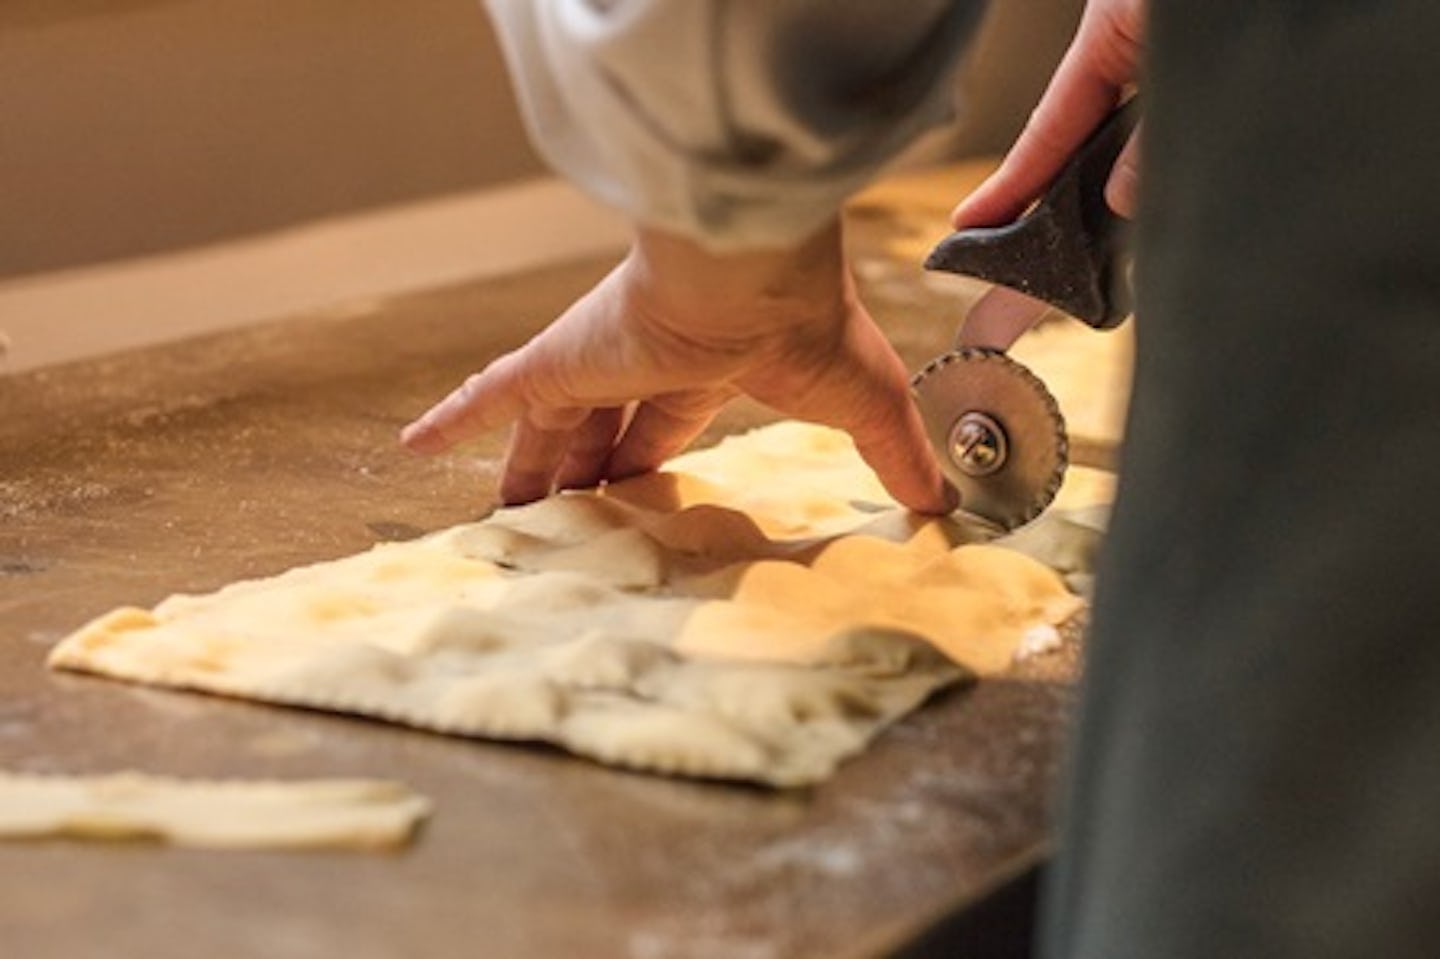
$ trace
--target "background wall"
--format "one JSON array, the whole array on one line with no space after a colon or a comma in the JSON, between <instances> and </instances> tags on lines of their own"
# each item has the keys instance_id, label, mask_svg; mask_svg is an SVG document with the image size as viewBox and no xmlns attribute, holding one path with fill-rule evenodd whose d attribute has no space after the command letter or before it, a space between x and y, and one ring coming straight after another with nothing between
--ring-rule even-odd
<instances>
[{"instance_id":1,"label":"background wall","mask_svg":"<svg viewBox=\"0 0 1440 959\"><path fill-rule=\"evenodd\" d=\"M0 279L209 244L340 214L478 190L544 172L524 138L494 39L478 0L7 0L0 4ZM1017 130L1069 34L1082 0L997 2L966 83L970 110L952 144L967 152L1000 150Z\"/></svg>"},{"instance_id":2,"label":"background wall","mask_svg":"<svg viewBox=\"0 0 1440 959\"><path fill-rule=\"evenodd\" d=\"M454 0L7 0L0 4L0 254L0 275L30 273L206 243L338 213L461 191L540 172L540 164L526 144L492 35L478 3Z\"/></svg>"}]
</instances>

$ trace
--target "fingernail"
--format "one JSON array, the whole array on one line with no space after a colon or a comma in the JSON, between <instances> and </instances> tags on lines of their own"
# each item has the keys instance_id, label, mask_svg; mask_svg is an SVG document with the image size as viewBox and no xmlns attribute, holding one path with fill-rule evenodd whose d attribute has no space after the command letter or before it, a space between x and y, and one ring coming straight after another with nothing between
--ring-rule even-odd
<instances>
[{"instance_id":1,"label":"fingernail","mask_svg":"<svg viewBox=\"0 0 1440 959\"><path fill-rule=\"evenodd\" d=\"M400 432L400 443L413 451L421 453L435 452L438 448L437 443L438 437L432 428L422 419L413 422L405 426Z\"/></svg>"},{"instance_id":2,"label":"fingernail","mask_svg":"<svg viewBox=\"0 0 1440 959\"><path fill-rule=\"evenodd\" d=\"M1138 172L1133 164L1122 162L1115 167L1106 183L1104 194L1107 204L1116 215L1128 219L1134 218L1138 191Z\"/></svg>"},{"instance_id":3,"label":"fingernail","mask_svg":"<svg viewBox=\"0 0 1440 959\"><path fill-rule=\"evenodd\" d=\"M952 513L960 508L962 498L958 490L949 481L942 481L942 490L941 495L944 506L945 513Z\"/></svg>"}]
</instances>

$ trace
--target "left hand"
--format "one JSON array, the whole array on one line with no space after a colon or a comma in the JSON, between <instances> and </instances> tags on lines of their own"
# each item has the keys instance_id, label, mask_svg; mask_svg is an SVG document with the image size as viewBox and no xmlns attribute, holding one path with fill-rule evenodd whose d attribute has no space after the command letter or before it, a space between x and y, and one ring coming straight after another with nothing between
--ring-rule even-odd
<instances>
[{"instance_id":1,"label":"left hand","mask_svg":"<svg viewBox=\"0 0 1440 959\"><path fill-rule=\"evenodd\" d=\"M404 430L401 440L417 452L433 453L514 422L515 426L500 486L500 498L507 504L528 502L559 488L584 487L654 469L694 439L728 400L743 393L789 416L843 428L852 435L861 454L896 499L921 512L944 513L956 508L955 493L943 479L910 396L907 371L858 298L844 258L838 221L793 248L718 256L681 237L642 228L627 259L529 343L489 364Z\"/></svg>"}]
</instances>

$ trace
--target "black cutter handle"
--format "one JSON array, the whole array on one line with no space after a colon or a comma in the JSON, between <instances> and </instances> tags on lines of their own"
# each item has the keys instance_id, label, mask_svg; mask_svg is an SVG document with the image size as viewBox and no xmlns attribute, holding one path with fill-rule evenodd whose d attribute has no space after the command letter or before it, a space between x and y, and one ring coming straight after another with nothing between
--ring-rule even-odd
<instances>
[{"instance_id":1,"label":"black cutter handle","mask_svg":"<svg viewBox=\"0 0 1440 959\"><path fill-rule=\"evenodd\" d=\"M1139 118L1138 98L1133 98L1109 116L1071 158L1040 199L1025 215L1009 225L992 228L973 228L953 233L937 245L923 265L926 269L957 273L1006 286L1043 301L1099 330L1117 327L1133 310L1133 298L1129 276L1129 223L1109 210L1103 191L1115 161Z\"/></svg>"}]
</instances>

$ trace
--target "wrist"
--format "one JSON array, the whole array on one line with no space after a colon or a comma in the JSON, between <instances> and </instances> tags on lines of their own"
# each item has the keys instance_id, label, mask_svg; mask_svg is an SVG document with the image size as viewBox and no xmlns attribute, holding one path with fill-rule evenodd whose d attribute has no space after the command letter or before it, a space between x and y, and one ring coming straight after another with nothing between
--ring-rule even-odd
<instances>
[{"instance_id":1,"label":"wrist","mask_svg":"<svg viewBox=\"0 0 1440 959\"><path fill-rule=\"evenodd\" d=\"M722 331L729 337L772 335L780 329L819 323L834 324L844 313L843 306L852 294L838 217L813 234L791 246L719 253L712 251L690 238L648 227L639 227L625 268L630 272L630 289L642 311L694 332Z\"/></svg>"}]
</instances>

